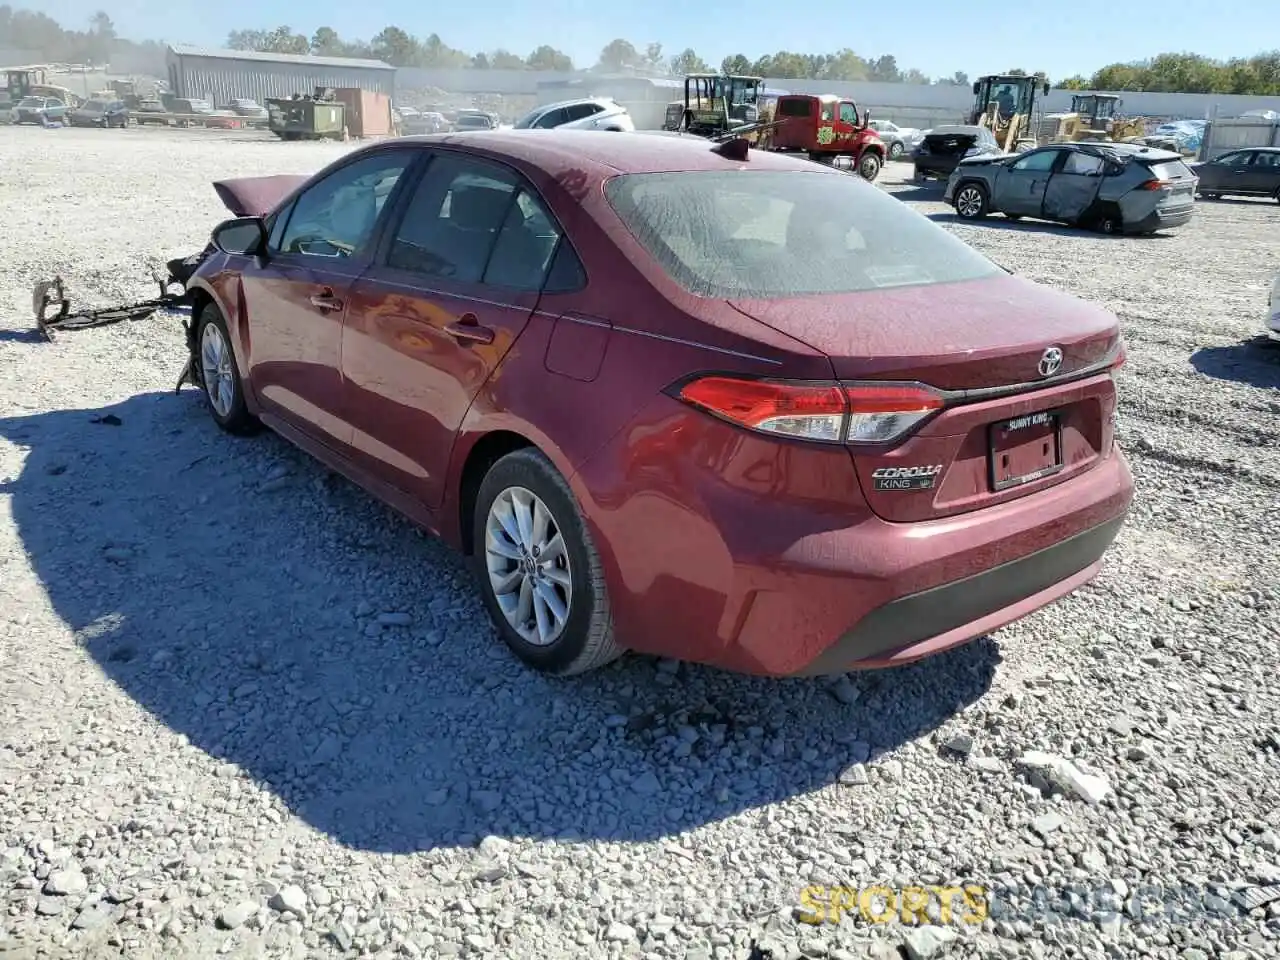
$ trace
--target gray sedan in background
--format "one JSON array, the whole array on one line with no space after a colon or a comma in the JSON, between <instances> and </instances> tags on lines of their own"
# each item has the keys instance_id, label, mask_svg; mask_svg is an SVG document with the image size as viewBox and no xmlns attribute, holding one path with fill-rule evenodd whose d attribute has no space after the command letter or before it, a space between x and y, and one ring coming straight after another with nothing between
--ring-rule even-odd
<instances>
[{"instance_id":1,"label":"gray sedan in background","mask_svg":"<svg viewBox=\"0 0 1280 960\"><path fill-rule=\"evenodd\" d=\"M949 180L943 197L962 219L975 220L997 211L1012 219L1029 217L1097 229L1103 233L1145 234L1184 225L1193 217L1197 177L1177 153L1124 143L1086 142L1053 144L1021 154L991 159L973 158L960 161Z\"/></svg>"}]
</instances>

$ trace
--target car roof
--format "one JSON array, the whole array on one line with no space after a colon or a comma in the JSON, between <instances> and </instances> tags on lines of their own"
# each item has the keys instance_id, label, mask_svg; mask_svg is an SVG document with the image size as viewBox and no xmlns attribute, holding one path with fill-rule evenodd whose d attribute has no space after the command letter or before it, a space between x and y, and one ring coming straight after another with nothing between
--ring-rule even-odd
<instances>
[{"instance_id":1,"label":"car roof","mask_svg":"<svg viewBox=\"0 0 1280 960\"><path fill-rule=\"evenodd\" d=\"M931 135L944 135L967 134L979 135L986 128L975 125L941 125L934 128L930 131Z\"/></svg>"},{"instance_id":2,"label":"car roof","mask_svg":"<svg viewBox=\"0 0 1280 960\"><path fill-rule=\"evenodd\" d=\"M540 112L545 112L554 109L564 108L585 103L615 105L616 101L612 98L608 97L582 97L543 105L534 109Z\"/></svg>"},{"instance_id":3,"label":"car roof","mask_svg":"<svg viewBox=\"0 0 1280 960\"><path fill-rule=\"evenodd\" d=\"M694 135L675 133L664 136L594 130L508 129L478 133L450 133L399 138L396 143L411 142L436 143L460 146L480 154L523 162L541 170L554 178L584 171L603 178L620 173L639 173L734 169L742 165L713 152L711 141ZM837 172L831 168L778 153L752 149L746 165L752 169L771 170Z\"/></svg>"},{"instance_id":4,"label":"car roof","mask_svg":"<svg viewBox=\"0 0 1280 960\"><path fill-rule=\"evenodd\" d=\"M1165 162L1184 159L1180 153L1134 143L1116 142L1078 142L1064 146L1091 152L1110 155L1118 159L1133 158L1155 162Z\"/></svg>"}]
</instances>

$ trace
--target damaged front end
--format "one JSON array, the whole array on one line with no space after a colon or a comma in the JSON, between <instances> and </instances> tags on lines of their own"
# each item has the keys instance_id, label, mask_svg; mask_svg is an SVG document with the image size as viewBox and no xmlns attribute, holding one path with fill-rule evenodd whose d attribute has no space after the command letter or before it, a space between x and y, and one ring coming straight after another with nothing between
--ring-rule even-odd
<instances>
[{"instance_id":1,"label":"damaged front end","mask_svg":"<svg viewBox=\"0 0 1280 960\"><path fill-rule=\"evenodd\" d=\"M188 358L175 389L179 391L186 382L199 387L195 322L192 310L194 298L190 283L196 272L208 257L217 251L212 241L198 253L166 262L167 277L153 271L152 278L159 288L158 297L104 308L73 308L63 278L59 276L37 283L33 289L33 311L37 330L46 341L53 342L57 331L82 329L148 319L158 312L170 312L182 317L188 354ZM213 182L214 190L233 216L264 216L307 178L294 175L276 175Z\"/></svg>"}]
</instances>

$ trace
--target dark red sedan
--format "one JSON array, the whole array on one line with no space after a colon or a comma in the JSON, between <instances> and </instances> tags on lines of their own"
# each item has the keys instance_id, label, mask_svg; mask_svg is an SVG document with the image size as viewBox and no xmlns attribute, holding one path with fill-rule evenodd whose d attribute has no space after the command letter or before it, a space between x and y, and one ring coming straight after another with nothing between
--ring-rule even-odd
<instances>
[{"instance_id":1,"label":"dark red sedan","mask_svg":"<svg viewBox=\"0 0 1280 960\"><path fill-rule=\"evenodd\" d=\"M1130 505L1133 478L1114 441L1115 371L1125 357L1116 318L1104 309L1011 275L890 195L856 177L806 161L678 136L530 130L395 139L351 152L290 192L265 217L230 220L214 232L216 250L195 274L197 372L219 425L237 434L265 424L475 558L480 589L499 633L520 658L546 671L568 675L601 665L628 649L769 675L821 674L908 662L990 632L1068 593L1094 576Z\"/></svg>"}]
</instances>

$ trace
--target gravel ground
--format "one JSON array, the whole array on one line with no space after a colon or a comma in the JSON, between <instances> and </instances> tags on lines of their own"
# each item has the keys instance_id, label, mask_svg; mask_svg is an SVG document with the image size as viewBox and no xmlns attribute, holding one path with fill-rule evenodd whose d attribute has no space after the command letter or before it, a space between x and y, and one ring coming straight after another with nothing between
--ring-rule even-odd
<instances>
[{"instance_id":1,"label":"gravel ground","mask_svg":"<svg viewBox=\"0 0 1280 960\"><path fill-rule=\"evenodd\" d=\"M522 670L500 647L458 558L273 436L238 442L216 431L195 390L172 391L183 357L174 317L36 341L27 319L33 281L61 272L77 296L98 304L147 295L150 267L200 248L223 211L208 182L224 176L311 171L346 149L212 133L7 130L0 141L3 168L23 171L3 195L0 343L0 957L560 957L747 958L753 938L781 957L1260 957L1280 953L1280 884L1278 681L1271 661L1280 639L1275 533L1280 484L1280 357L1254 345L1270 277L1280 268L1280 205L1244 202L1201 203L1193 225L1167 238L1114 239L1032 224L951 225L937 189L921 191L892 163L882 184L1016 271L1108 305L1122 317L1129 345L1119 429L1139 483L1133 516L1096 583L1028 620L925 664L831 682L753 680L637 657L569 682ZM795 920L804 885L945 884L984 883L995 897L985 923L874 923L858 916L814 927ZM1184 896L1181 915L1142 912L1152 883Z\"/></svg>"}]
</instances>

